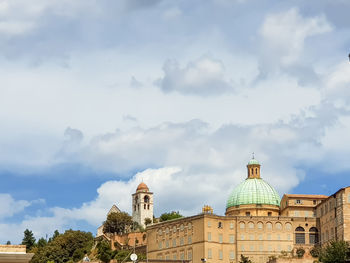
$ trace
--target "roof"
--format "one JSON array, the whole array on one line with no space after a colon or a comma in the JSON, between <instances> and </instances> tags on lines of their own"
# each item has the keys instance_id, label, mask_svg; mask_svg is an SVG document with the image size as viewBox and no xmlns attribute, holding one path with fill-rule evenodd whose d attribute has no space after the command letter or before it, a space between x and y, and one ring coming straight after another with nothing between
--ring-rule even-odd
<instances>
[{"instance_id":1,"label":"roof","mask_svg":"<svg viewBox=\"0 0 350 263\"><path fill-rule=\"evenodd\" d=\"M287 197L298 198L303 198L318 199L324 199L329 197L325 195L320 195L298 194L285 194L283 195Z\"/></svg>"},{"instance_id":2,"label":"roof","mask_svg":"<svg viewBox=\"0 0 350 263\"><path fill-rule=\"evenodd\" d=\"M248 165L259 165L259 162L253 157L248 163Z\"/></svg>"},{"instance_id":3,"label":"roof","mask_svg":"<svg viewBox=\"0 0 350 263\"><path fill-rule=\"evenodd\" d=\"M143 182L141 182L138 186L136 191L138 192L139 191L144 191L148 192L149 190L148 186Z\"/></svg>"},{"instance_id":4,"label":"roof","mask_svg":"<svg viewBox=\"0 0 350 263\"><path fill-rule=\"evenodd\" d=\"M280 197L276 190L264 180L259 178L248 178L237 186L231 193L227 201L226 208L232 207L240 205L257 204L271 205L280 206Z\"/></svg>"}]
</instances>

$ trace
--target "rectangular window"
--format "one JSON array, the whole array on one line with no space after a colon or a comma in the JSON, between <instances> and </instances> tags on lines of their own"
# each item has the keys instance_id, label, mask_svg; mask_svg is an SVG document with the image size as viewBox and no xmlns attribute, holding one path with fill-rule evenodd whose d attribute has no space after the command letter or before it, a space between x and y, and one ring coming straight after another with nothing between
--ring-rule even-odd
<instances>
[{"instance_id":1,"label":"rectangular window","mask_svg":"<svg viewBox=\"0 0 350 263\"><path fill-rule=\"evenodd\" d=\"M350 203L350 194L348 194L348 203Z\"/></svg>"},{"instance_id":2,"label":"rectangular window","mask_svg":"<svg viewBox=\"0 0 350 263\"><path fill-rule=\"evenodd\" d=\"M229 235L229 241L232 245L234 242L234 235Z\"/></svg>"},{"instance_id":3,"label":"rectangular window","mask_svg":"<svg viewBox=\"0 0 350 263\"><path fill-rule=\"evenodd\" d=\"M262 234L259 234L258 239L260 240L264 239L263 238Z\"/></svg>"},{"instance_id":4,"label":"rectangular window","mask_svg":"<svg viewBox=\"0 0 350 263\"><path fill-rule=\"evenodd\" d=\"M188 244L192 244L192 236L188 236Z\"/></svg>"},{"instance_id":5,"label":"rectangular window","mask_svg":"<svg viewBox=\"0 0 350 263\"><path fill-rule=\"evenodd\" d=\"M177 260L177 255L175 254L173 254L173 260Z\"/></svg>"},{"instance_id":6,"label":"rectangular window","mask_svg":"<svg viewBox=\"0 0 350 263\"><path fill-rule=\"evenodd\" d=\"M302 203L301 200L297 199L299 200L296 200L296 204L301 204Z\"/></svg>"},{"instance_id":7,"label":"rectangular window","mask_svg":"<svg viewBox=\"0 0 350 263\"><path fill-rule=\"evenodd\" d=\"M272 216L272 212L268 212L268 216Z\"/></svg>"},{"instance_id":8,"label":"rectangular window","mask_svg":"<svg viewBox=\"0 0 350 263\"><path fill-rule=\"evenodd\" d=\"M229 258L230 260L234 260L235 258L235 254L233 250L230 250L229 254Z\"/></svg>"},{"instance_id":9,"label":"rectangular window","mask_svg":"<svg viewBox=\"0 0 350 263\"><path fill-rule=\"evenodd\" d=\"M254 251L254 245L250 245L250 251Z\"/></svg>"},{"instance_id":10,"label":"rectangular window","mask_svg":"<svg viewBox=\"0 0 350 263\"><path fill-rule=\"evenodd\" d=\"M211 222L209 220L207 223L208 227L211 227Z\"/></svg>"},{"instance_id":11,"label":"rectangular window","mask_svg":"<svg viewBox=\"0 0 350 263\"><path fill-rule=\"evenodd\" d=\"M208 232L208 241L211 241L211 232Z\"/></svg>"},{"instance_id":12,"label":"rectangular window","mask_svg":"<svg viewBox=\"0 0 350 263\"><path fill-rule=\"evenodd\" d=\"M254 235L252 233L249 237L250 240L254 240Z\"/></svg>"},{"instance_id":13,"label":"rectangular window","mask_svg":"<svg viewBox=\"0 0 350 263\"><path fill-rule=\"evenodd\" d=\"M299 217L299 211L294 211L294 215L295 217Z\"/></svg>"},{"instance_id":14,"label":"rectangular window","mask_svg":"<svg viewBox=\"0 0 350 263\"><path fill-rule=\"evenodd\" d=\"M241 240L244 240L245 238L245 237L242 233L241 235Z\"/></svg>"},{"instance_id":15,"label":"rectangular window","mask_svg":"<svg viewBox=\"0 0 350 263\"><path fill-rule=\"evenodd\" d=\"M287 234L287 240L290 241L291 239L291 235L289 234Z\"/></svg>"},{"instance_id":16,"label":"rectangular window","mask_svg":"<svg viewBox=\"0 0 350 263\"><path fill-rule=\"evenodd\" d=\"M219 259L222 260L223 260L223 251L221 250L219 250Z\"/></svg>"},{"instance_id":17,"label":"rectangular window","mask_svg":"<svg viewBox=\"0 0 350 263\"><path fill-rule=\"evenodd\" d=\"M230 229L233 229L234 228L234 224L232 223L230 223Z\"/></svg>"},{"instance_id":18,"label":"rectangular window","mask_svg":"<svg viewBox=\"0 0 350 263\"><path fill-rule=\"evenodd\" d=\"M288 245L288 251L291 251L292 249L291 245Z\"/></svg>"},{"instance_id":19,"label":"rectangular window","mask_svg":"<svg viewBox=\"0 0 350 263\"><path fill-rule=\"evenodd\" d=\"M184 238L182 236L180 239L180 245L183 246L184 244Z\"/></svg>"},{"instance_id":20,"label":"rectangular window","mask_svg":"<svg viewBox=\"0 0 350 263\"><path fill-rule=\"evenodd\" d=\"M317 201L316 203L316 200L313 200L313 204L316 205Z\"/></svg>"},{"instance_id":21,"label":"rectangular window","mask_svg":"<svg viewBox=\"0 0 350 263\"><path fill-rule=\"evenodd\" d=\"M166 240L166 248L169 248L169 240Z\"/></svg>"},{"instance_id":22,"label":"rectangular window","mask_svg":"<svg viewBox=\"0 0 350 263\"><path fill-rule=\"evenodd\" d=\"M180 252L180 260L184 260L184 252Z\"/></svg>"},{"instance_id":23,"label":"rectangular window","mask_svg":"<svg viewBox=\"0 0 350 263\"><path fill-rule=\"evenodd\" d=\"M246 216L250 216L250 212L246 212Z\"/></svg>"},{"instance_id":24,"label":"rectangular window","mask_svg":"<svg viewBox=\"0 0 350 263\"><path fill-rule=\"evenodd\" d=\"M277 251L281 251L281 246L280 243L277 247Z\"/></svg>"},{"instance_id":25,"label":"rectangular window","mask_svg":"<svg viewBox=\"0 0 350 263\"><path fill-rule=\"evenodd\" d=\"M280 234L277 234L277 240L281 240L281 238Z\"/></svg>"},{"instance_id":26,"label":"rectangular window","mask_svg":"<svg viewBox=\"0 0 350 263\"><path fill-rule=\"evenodd\" d=\"M241 245L241 251L245 251L244 245Z\"/></svg>"},{"instance_id":27,"label":"rectangular window","mask_svg":"<svg viewBox=\"0 0 350 263\"><path fill-rule=\"evenodd\" d=\"M268 245L268 251L271 252L272 252L272 245Z\"/></svg>"},{"instance_id":28,"label":"rectangular window","mask_svg":"<svg viewBox=\"0 0 350 263\"><path fill-rule=\"evenodd\" d=\"M212 250L210 247L208 250L208 259L212 259Z\"/></svg>"},{"instance_id":29,"label":"rectangular window","mask_svg":"<svg viewBox=\"0 0 350 263\"><path fill-rule=\"evenodd\" d=\"M268 234L267 237L268 240L271 240L271 234Z\"/></svg>"},{"instance_id":30,"label":"rectangular window","mask_svg":"<svg viewBox=\"0 0 350 263\"><path fill-rule=\"evenodd\" d=\"M170 255L166 255L166 260L170 260Z\"/></svg>"},{"instance_id":31,"label":"rectangular window","mask_svg":"<svg viewBox=\"0 0 350 263\"><path fill-rule=\"evenodd\" d=\"M219 234L219 243L223 243L223 235L221 234Z\"/></svg>"},{"instance_id":32,"label":"rectangular window","mask_svg":"<svg viewBox=\"0 0 350 263\"><path fill-rule=\"evenodd\" d=\"M192 260L192 251L189 251L188 254L188 260Z\"/></svg>"},{"instance_id":33,"label":"rectangular window","mask_svg":"<svg viewBox=\"0 0 350 263\"><path fill-rule=\"evenodd\" d=\"M158 245L158 248L161 249L162 249L162 242L160 241Z\"/></svg>"},{"instance_id":34,"label":"rectangular window","mask_svg":"<svg viewBox=\"0 0 350 263\"><path fill-rule=\"evenodd\" d=\"M309 215L308 211L305 211L305 217L308 217Z\"/></svg>"},{"instance_id":35,"label":"rectangular window","mask_svg":"<svg viewBox=\"0 0 350 263\"><path fill-rule=\"evenodd\" d=\"M262 251L263 251L263 245L261 243L259 246L259 250Z\"/></svg>"}]
</instances>

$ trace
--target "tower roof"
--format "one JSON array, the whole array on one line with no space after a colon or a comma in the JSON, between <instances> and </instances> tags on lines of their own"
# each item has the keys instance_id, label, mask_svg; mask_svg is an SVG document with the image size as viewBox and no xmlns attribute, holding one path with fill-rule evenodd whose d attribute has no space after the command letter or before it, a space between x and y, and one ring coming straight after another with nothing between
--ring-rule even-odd
<instances>
[{"instance_id":1,"label":"tower roof","mask_svg":"<svg viewBox=\"0 0 350 263\"><path fill-rule=\"evenodd\" d=\"M143 182L141 182L138 186L136 190L136 192L142 191L143 192L148 192L149 190L148 186Z\"/></svg>"},{"instance_id":2,"label":"tower roof","mask_svg":"<svg viewBox=\"0 0 350 263\"><path fill-rule=\"evenodd\" d=\"M248 165L259 165L259 162L253 157L248 163Z\"/></svg>"}]
</instances>

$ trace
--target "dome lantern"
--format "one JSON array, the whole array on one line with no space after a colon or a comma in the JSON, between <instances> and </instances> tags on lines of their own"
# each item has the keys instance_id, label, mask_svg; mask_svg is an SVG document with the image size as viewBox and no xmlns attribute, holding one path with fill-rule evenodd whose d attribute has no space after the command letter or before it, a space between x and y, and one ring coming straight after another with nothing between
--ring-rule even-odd
<instances>
[{"instance_id":1,"label":"dome lantern","mask_svg":"<svg viewBox=\"0 0 350 263\"><path fill-rule=\"evenodd\" d=\"M254 152L253 155L252 159L248 162L247 166L248 178L255 178L260 179L260 165L258 161L254 158Z\"/></svg>"}]
</instances>

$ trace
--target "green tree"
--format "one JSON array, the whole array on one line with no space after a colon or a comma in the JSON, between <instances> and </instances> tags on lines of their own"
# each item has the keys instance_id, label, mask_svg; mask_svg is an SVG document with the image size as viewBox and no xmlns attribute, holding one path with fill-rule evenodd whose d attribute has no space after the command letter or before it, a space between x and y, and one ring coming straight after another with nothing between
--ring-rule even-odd
<instances>
[{"instance_id":1,"label":"green tree","mask_svg":"<svg viewBox=\"0 0 350 263\"><path fill-rule=\"evenodd\" d=\"M321 262L326 263L342 263L347 262L345 261L349 259L350 248L348 243L344 241L333 241L321 250L320 256L319 258Z\"/></svg>"},{"instance_id":2,"label":"green tree","mask_svg":"<svg viewBox=\"0 0 350 263\"><path fill-rule=\"evenodd\" d=\"M30 251L35 245L36 238L35 240L33 233L33 232L28 229L27 228L24 232L24 237L22 241L22 245L26 245L27 250Z\"/></svg>"},{"instance_id":3,"label":"green tree","mask_svg":"<svg viewBox=\"0 0 350 263\"><path fill-rule=\"evenodd\" d=\"M175 219L183 217L179 212L171 211L173 212L168 213L164 213L160 216L159 221L162 222Z\"/></svg>"},{"instance_id":4,"label":"green tree","mask_svg":"<svg viewBox=\"0 0 350 263\"><path fill-rule=\"evenodd\" d=\"M7 245L11 245L11 241L7 241L6 244Z\"/></svg>"},{"instance_id":5,"label":"green tree","mask_svg":"<svg viewBox=\"0 0 350 263\"><path fill-rule=\"evenodd\" d=\"M52 237L50 237L48 242L51 242L52 241L60 235L59 231L57 230L55 230Z\"/></svg>"},{"instance_id":6,"label":"green tree","mask_svg":"<svg viewBox=\"0 0 350 263\"><path fill-rule=\"evenodd\" d=\"M111 250L109 242L105 241L102 241L98 243L97 248L97 258L101 260L102 262L107 263L112 259L112 250Z\"/></svg>"},{"instance_id":7,"label":"green tree","mask_svg":"<svg viewBox=\"0 0 350 263\"><path fill-rule=\"evenodd\" d=\"M119 212L121 213L112 213L107 216L107 220L103 223L103 232L106 233L114 233L121 234L125 233L130 229L132 228L133 224L132 218L128 213L124 212Z\"/></svg>"},{"instance_id":8,"label":"green tree","mask_svg":"<svg viewBox=\"0 0 350 263\"><path fill-rule=\"evenodd\" d=\"M42 247L46 246L47 242L46 239L42 238L40 238L37 243L37 245L39 248Z\"/></svg>"},{"instance_id":9,"label":"green tree","mask_svg":"<svg viewBox=\"0 0 350 263\"><path fill-rule=\"evenodd\" d=\"M305 252L306 251L302 248L298 248L296 251L297 256L298 258L302 258L304 256Z\"/></svg>"},{"instance_id":10,"label":"green tree","mask_svg":"<svg viewBox=\"0 0 350 263\"><path fill-rule=\"evenodd\" d=\"M252 261L248 258L250 257L245 257L242 253L240 259L239 263L252 263Z\"/></svg>"},{"instance_id":11,"label":"green tree","mask_svg":"<svg viewBox=\"0 0 350 263\"><path fill-rule=\"evenodd\" d=\"M145 218L144 222L146 226L152 223L152 219L149 218Z\"/></svg>"},{"instance_id":12,"label":"green tree","mask_svg":"<svg viewBox=\"0 0 350 263\"><path fill-rule=\"evenodd\" d=\"M65 263L69 261L73 261L76 262L82 259L85 253L89 253L92 247L93 243L93 235L89 232L77 231L71 230L67 230L64 234L60 234L51 241L46 246L38 248L36 252L31 261L31 263L45 263L49 261L52 261L56 263Z\"/></svg>"}]
</instances>

